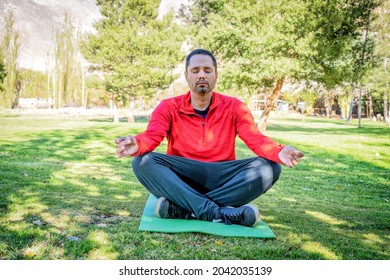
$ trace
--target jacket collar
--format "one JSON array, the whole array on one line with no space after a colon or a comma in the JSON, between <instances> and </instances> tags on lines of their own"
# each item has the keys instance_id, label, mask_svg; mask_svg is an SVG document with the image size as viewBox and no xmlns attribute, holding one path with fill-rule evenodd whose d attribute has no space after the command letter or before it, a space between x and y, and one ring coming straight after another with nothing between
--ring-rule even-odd
<instances>
[{"instance_id":1,"label":"jacket collar","mask_svg":"<svg viewBox=\"0 0 390 280\"><path fill-rule=\"evenodd\" d=\"M191 95L189 90L183 97L182 99L182 103L179 111L187 114L195 114L193 106L191 104ZM211 102L210 111L212 110L220 104L221 102L220 98L218 93L213 91L212 94L212 98Z\"/></svg>"}]
</instances>

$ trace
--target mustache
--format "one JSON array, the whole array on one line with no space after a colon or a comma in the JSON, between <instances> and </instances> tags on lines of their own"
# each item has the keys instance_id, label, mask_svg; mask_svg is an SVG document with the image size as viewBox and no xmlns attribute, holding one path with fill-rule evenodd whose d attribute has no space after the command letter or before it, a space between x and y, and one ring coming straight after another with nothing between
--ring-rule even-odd
<instances>
[{"instance_id":1,"label":"mustache","mask_svg":"<svg viewBox=\"0 0 390 280\"><path fill-rule=\"evenodd\" d=\"M209 85L209 82L205 80L199 80L201 81L198 81L197 80L196 85L201 84L205 84Z\"/></svg>"}]
</instances>

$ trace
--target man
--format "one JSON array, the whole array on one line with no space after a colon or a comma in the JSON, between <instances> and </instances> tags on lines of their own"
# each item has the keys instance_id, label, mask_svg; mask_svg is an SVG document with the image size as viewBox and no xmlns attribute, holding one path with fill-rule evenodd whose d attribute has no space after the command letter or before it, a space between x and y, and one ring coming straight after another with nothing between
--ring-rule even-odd
<instances>
[{"instance_id":1,"label":"man","mask_svg":"<svg viewBox=\"0 0 390 280\"><path fill-rule=\"evenodd\" d=\"M232 223L247 226L255 226L261 218L258 209L249 203L267 191L278 179L281 172L280 163L292 167L298 164L303 155L300 151L277 143L260 133L248 108L240 100L213 91L218 77L216 58L208 50L196 49L186 56L185 77L190 89L189 93L164 100L153 111L146 131L135 136L129 136L116 139L118 157L133 156L133 170L139 181L154 195L158 198L155 208L156 216L163 218L197 219L216 222ZM235 140L237 134L258 157L236 160L235 149ZM163 154L152 152L166 137L168 141L167 154Z\"/></svg>"}]
</instances>

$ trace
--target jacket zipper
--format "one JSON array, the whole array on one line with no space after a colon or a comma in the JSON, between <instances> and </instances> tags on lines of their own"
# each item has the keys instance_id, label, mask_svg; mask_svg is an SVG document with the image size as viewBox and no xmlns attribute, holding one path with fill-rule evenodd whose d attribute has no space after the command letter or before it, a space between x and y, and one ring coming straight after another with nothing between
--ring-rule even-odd
<instances>
[{"instance_id":1,"label":"jacket zipper","mask_svg":"<svg viewBox=\"0 0 390 280\"><path fill-rule=\"evenodd\" d=\"M202 143L205 144L205 121L202 117L202 123L203 137Z\"/></svg>"}]
</instances>

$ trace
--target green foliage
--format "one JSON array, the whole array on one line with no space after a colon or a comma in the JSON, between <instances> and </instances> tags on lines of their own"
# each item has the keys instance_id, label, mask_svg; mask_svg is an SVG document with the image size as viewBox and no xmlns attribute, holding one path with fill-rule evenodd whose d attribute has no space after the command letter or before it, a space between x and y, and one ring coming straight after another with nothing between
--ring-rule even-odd
<instances>
[{"instance_id":1,"label":"green foliage","mask_svg":"<svg viewBox=\"0 0 390 280\"><path fill-rule=\"evenodd\" d=\"M106 107L109 103L109 99L106 93L105 89L104 80L96 74L94 73L90 73L86 80L87 96L87 102L88 106L93 107Z\"/></svg>"},{"instance_id":2,"label":"green foliage","mask_svg":"<svg viewBox=\"0 0 390 280\"><path fill-rule=\"evenodd\" d=\"M12 108L18 105L18 101L20 88L20 83L18 79L17 60L18 55L19 51L19 34L14 28L14 24L15 20L12 12L9 12L6 17L5 22L5 27L3 36L0 48L1 48L0 55L3 59L2 66L0 67L1 77L3 81L4 85L3 86L4 90L1 96L1 103L0 105L6 108Z\"/></svg>"},{"instance_id":3,"label":"green foliage","mask_svg":"<svg viewBox=\"0 0 390 280\"><path fill-rule=\"evenodd\" d=\"M273 86L275 80L283 76L289 76L294 78L320 82L328 88L332 88L337 85L355 80L365 68L366 62L370 60L372 49L371 41L366 42L364 52L361 37L361 30L368 24L369 16L373 8L377 5L377 1L347 1L343 0L333 1L322 1L318 0L304 1L289 1L285 0L271 1L213 1L197 0L191 9L192 13L184 13L187 24L194 27L193 45L208 48L215 52L222 61L223 74L221 76L224 87L229 88L234 84L243 87L251 87L254 91L261 87Z\"/></svg>"},{"instance_id":4,"label":"green foliage","mask_svg":"<svg viewBox=\"0 0 390 280\"><path fill-rule=\"evenodd\" d=\"M78 106L85 106L85 98L83 89L84 77L82 66L82 61L80 56L79 45L81 39L81 35L78 29L73 25L72 18L67 14L64 15L64 21L59 29L55 31L55 43L52 55L52 66L49 70L50 86L50 90L54 99L54 105L57 108L67 105Z\"/></svg>"},{"instance_id":5,"label":"green foliage","mask_svg":"<svg viewBox=\"0 0 390 280\"><path fill-rule=\"evenodd\" d=\"M372 20L372 11L380 3L377 1L369 1L361 0L357 1L345 0L339 0L337 1L313 1L308 7L309 14L311 15L309 22L310 28L315 38L313 48L314 52L319 54L313 57L313 61L308 65L312 70L311 77L325 85L329 89L346 82L350 83L359 81L364 72L368 69L372 58L373 48L372 38L363 36L366 31L369 27L370 20Z\"/></svg>"},{"instance_id":6,"label":"green foliage","mask_svg":"<svg viewBox=\"0 0 390 280\"><path fill-rule=\"evenodd\" d=\"M47 86L48 80L47 74L37 71L26 69L19 69L19 77L21 84L22 90L21 88L20 97L23 98L46 98L50 97Z\"/></svg>"},{"instance_id":7,"label":"green foliage","mask_svg":"<svg viewBox=\"0 0 390 280\"><path fill-rule=\"evenodd\" d=\"M286 101L290 104L294 104L295 107L296 105L296 110L298 110L298 102L304 102L305 104L303 110L300 111L303 111L301 112L311 116L314 111L314 109L315 101L319 98L319 94L313 89L309 88L305 88L301 90L296 92L290 91L286 91L283 93L283 97L285 101Z\"/></svg>"},{"instance_id":8,"label":"green foliage","mask_svg":"<svg viewBox=\"0 0 390 280\"><path fill-rule=\"evenodd\" d=\"M172 71L183 58L180 49L183 40L182 31L173 21L173 15L168 15L162 20L157 20L157 10L160 0L148 1L144 0L132 1L102 0L98 2L104 19L96 25L97 34L89 36L83 47L84 55L92 62L99 66L105 74L106 91L116 96L116 99L124 105L129 98L137 96L149 98L159 89L167 88L174 78Z\"/></svg>"},{"instance_id":9,"label":"green foliage","mask_svg":"<svg viewBox=\"0 0 390 280\"><path fill-rule=\"evenodd\" d=\"M385 0L380 7L375 10L376 17L371 26L371 31L373 39L375 42L375 66L366 74L363 82L367 89L372 93L374 97L381 98L387 95L387 98L390 99L390 38L390 0Z\"/></svg>"}]
</instances>

